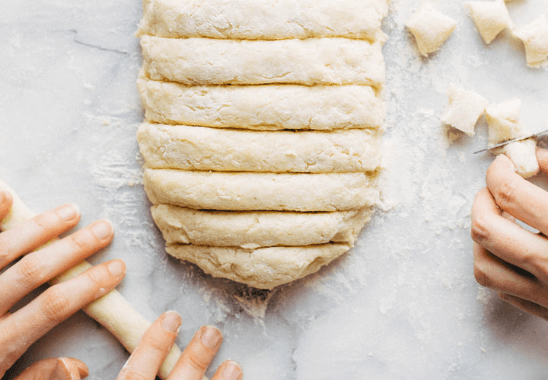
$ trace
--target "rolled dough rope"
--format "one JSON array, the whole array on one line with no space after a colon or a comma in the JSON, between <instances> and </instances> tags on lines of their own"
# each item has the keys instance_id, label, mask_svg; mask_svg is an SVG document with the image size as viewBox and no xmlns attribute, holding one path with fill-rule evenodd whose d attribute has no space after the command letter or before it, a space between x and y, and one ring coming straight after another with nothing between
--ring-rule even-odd
<instances>
[{"instance_id":1,"label":"rolled dough rope","mask_svg":"<svg viewBox=\"0 0 548 380\"><path fill-rule=\"evenodd\" d=\"M176 169L200 171L209 171L295 173L322 173L371 172L376 170L381 166L380 139L380 131L362 130L344 130L331 132L291 131L263 131L229 130L204 127L163 125L144 123L138 128L137 137L141 153L146 162L147 167L158 169Z\"/></svg>"},{"instance_id":2,"label":"rolled dough rope","mask_svg":"<svg viewBox=\"0 0 548 380\"><path fill-rule=\"evenodd\" d=\"M217 277L223 277L261 289L270 289L274 287L306 276L319 270L322 266L326 265L350 249L350 245L340 244L328 244L300 247L278 247L260 248L252 250L230 247L217 247L190 245L170 245L166 245L166 251L174 257L191 262L198 265L207 273Z\"/></svg>"},{"instance_id":3,"label":"rolled dough rope","mask_svg":"<svg viewBox=\"0 0 548 380\"><path fill-rule=\"evenodd\" d=\"M141 78L137 81L147 121L166 124L180 124L198 126L262 130L296 129L323 130L359 128L379 128L383 121L385 112L384 102L371 87L354 85L340 86L308 86L286 85L230 86L188 86L176 83L154 81Z\"/></svg>"},{"instance_id":4,"label":"rolled dough rope","mask_svg":"<svg viewBox=\"0 0 548 380\"><path fill-rule=\"evenodd\" d=\"M84 307L83 311L111 332L130 353L135 349L142 336L151 324L148 320L132 307L126 299L115 289L104 296ZM8 185L0 180L0 190L10 192L13 197L13 204L9 214L1 221L0 230L8 230L36 216ZM182 351L174 344L158 374L162 379L166 379L176 363ZM92 267L86 260L50 281L51 285L69 280Z\"/></svg>"},{"instance_id":5,"label":"rolled dough rope","mask_svg":"<svg viewBox=\"0 0 548 380\"><path fill-rule=\"evenodd\" d=\"M144 187L152 204L171 204L187 208L233 211L341 211L357 209L376 204L380 193L375 187L375 174L357 173L301 174L203 172L146 168L144 174Z\"/></svg>"},{"instance_id":6,"label":"rolled dough rope","mask_svg":"<svg viewBox=\"0 0 548 380\"><path fill-rule=\"evenodd\" d=\"M323 244L331 242L343 243L353 245L358 234L366 223L370 221L373 209L368 207L358 210L323 213L275 212L232 212L197 210L162 204L152 206L152 215L156 224L162 232L167 244L175 243L214 246L236 246L248 249L272 246L303 246Z\"/></svg>"},{"instance_id":7,"label":"rolled dough rope","mask_svg":"<svg viewBox=\"0 0 548 380\"><path fill-rule=\"evenodd\" d=\"M143 15L137 35L148 34L172 38L202 37L228 39L263 39L267 40L316 38L323 37L340 37L376 40L384 40L385 36L380 30L382 18L386 16L388 9L388 0L348 0L342 3L329 0L269 0L265 1L247 0L211 0L207 2L196 0L191 1L163 0L144 0L143 5Z\"/></svg>"},{"instance_id":8,"label":"rolled dough rope","mask_svg":"<svg viewBox=\"0 0 548 380\"><path fill-rule=\"evenodd\" d=\"M141 40L144 73L149 79L176 82L189 85L254 84L347 85L370 85L376 87L382 87L385 77L385 68L381 43L371 43L367 41L336 38L266 41L234 40L219 40L199 38L178 39L143 36Z\"/></svg>"}]
</instances>

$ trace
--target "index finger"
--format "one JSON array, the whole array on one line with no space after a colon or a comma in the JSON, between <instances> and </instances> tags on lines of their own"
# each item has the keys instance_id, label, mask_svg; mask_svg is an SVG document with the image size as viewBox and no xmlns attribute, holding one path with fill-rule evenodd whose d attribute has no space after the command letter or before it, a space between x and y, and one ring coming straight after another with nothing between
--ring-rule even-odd
<instances>
[{"instance_id":1,"label":"index finger","mask_svg":"<svg viewBox=\"0 0 548 380\"><path fill-rule=\"evenodd\" d=\"M499 155L491 165L488 170L486 177L487 186L494 198L496 203L500 208L521 221L537 229L544 234L548 236L548 192L547 192L527 181L515 173L513 164L509 158L503 155Z\"/></svg>"},{"instance_id":2,"label":"index finger","mask_svg":"<svg viewBox=\"0 0 548 380\"><path fill-rule=\"evenodd\" d=\"M7 216L9 212L13 202L13 198L10 192L0 191L0 222ZM1 229L1 224L0 226L0 231Z\"/></svg>"}]
</instances>

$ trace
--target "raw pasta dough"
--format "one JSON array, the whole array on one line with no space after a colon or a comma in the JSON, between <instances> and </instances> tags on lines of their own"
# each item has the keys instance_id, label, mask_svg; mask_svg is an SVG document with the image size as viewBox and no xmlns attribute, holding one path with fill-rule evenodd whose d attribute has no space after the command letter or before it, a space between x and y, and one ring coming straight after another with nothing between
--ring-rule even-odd
<instances>
[{"instance_id":1,"label":"raw pasta dough","mask_svg":"<svg viewBox=\"0 0 548 380\"><path fill-rule=\"evenodd\" d=\"M294 129L313 130L321 130L363 128L377 128L382 124L385 108L382 98L370 87L354 85L338 86L259 85L255 86L187 86L182 84L139 79L138 85L148 121L156 123L243 129L268 130Z\"/></svg>"},{"instance_id":2,"label":"raw pasta dough","mask_svg":"<svg viewBox=\"0 0 548 380\"><path fill-rule=\"evenodd\" d=\"M516 172L523 177L526 178L536 175L539 171L539 165L536 156L536 140L531 138L521 141L513 142L504 146L502 150L513 162Z\"/></svg>"},{"instance_id":3,"label":"raw pasta dough","mask_svg":"<svg viewBox=\"0 0 548 380\"><path fill-rule=\"evenodd\" d=\"M528 24L513 31L514 36L515 36L522 40L525 46L527 63L529 67L539 67L546 63L548 58L548 24L544 15Z\"/></svg>"},{"instance_id":4,"label":"raw pasta dough","mask_svg":"<svg viewBox=\"0 0 548 380\"><path fill-rule=\"evenodd\" d=\"M495 1L483 2L470 2L465 4L469 9L471 16L474 21L479 32L486 43L490 44L501 31L512 26L512 22L506 7L504 0L493 0Z\"/></svg>"},{"instance_id":5,"label":"raw pasta dough","mask_svg":"<svg viewBox=\"0 0 548 380\"><path fill-rule=\"evenodd\" d=\"M449 103L441 118L442 122L462 131L470 136L475 134L474 128L478 120L484 112L489 103L487 99L473 92L451 85L447 92Z\"/></svg>"},{"instance_id":6,"label":"raw pasta dough","mask_svg":"<svg viewBox=\"0 0 548 380\"><path fill-rule=\"evenodd\" d=\"M384 40L384 35L380 30L381 22L388 12L388 4L386 0L347 0L343 1L321 0L211 0L205 1L193 0L189 1L171 0L144 0L143 5L143 18L137 35L152 35L175 38L204 37L222 39L258 39L267 40L317 38L324 37L343 37L373 40Z\"/></svg>"},{"instance_id":7,"label":"raw pasta dough","mask_svg":"<svg viewBox=\"0 0 548 380\"><path fill-rule=\"evenodd\" d=\"M457 25L456 21L434 9L429 5L425 5L418 11L407 21L406 25L413 34L420 52L423 56L427 56L431 53L437 51L453 32Z\"/></svg>"},{"instance_id":8,"label":"raw pasta dough","mask_svg":"<svg viewBox=\"0 0 548 380\"><path fill-rule=\"evenodd\" d=\"M344 85L350 84L369 85L378 87L383 84L385 75L381 44L366 41L337 38L267 41L231 40L220 40L197 38L177 39L143 36L141 40L144 74L152 80L171 81L189 85L260 84Z\"/></svg>"}]
</instances>

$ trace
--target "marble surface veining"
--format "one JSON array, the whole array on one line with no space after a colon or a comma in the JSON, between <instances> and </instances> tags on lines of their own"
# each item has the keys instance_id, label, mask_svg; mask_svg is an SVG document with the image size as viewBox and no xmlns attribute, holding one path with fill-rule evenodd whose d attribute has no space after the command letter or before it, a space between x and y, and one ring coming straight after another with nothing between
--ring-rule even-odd
<instances>
[{"instance_id":1,"label":"marble surface veining","mask_svg":"<svg viewBox=\"0 0 548 380\"><path fill-rule=\"evenodd\" d=\"M420 3L416 1L393 0L391 12L383 27L390 37L385 47L388 110L385 139L384 208L361 234L354 250L312 276L269 292L253 291L229 281L206 276L195 266L180 263L165 254L162 238L149 216L149 204L142 187L141 164L134 132L144 116L135 83L141 61L139 44L134 35L142 10L138 0L71 1L67 0L0 0L0 178L12 186L34 211L40 212L65 202L76 202L82 209L81 227L98 218L109 218L117 228L114 244L91 259L94 263L121 257L128 265L128 274L118 290L141 312L151 320L170 308L182 314L183 326L177 343L184 346L202 324L214 324L224 332L225 340L213 367L229 357L241 363L247 379L483 379L543 379L548 371L548 324L502 303L493 292L478 287L472 273L472 243L469 237L471 204L477 191L484 186L484 174L493 157L471 153L487 145L486 121L481 118L475 138L456 135L438 122L446 103L445 90L451 81L497 102L518 96L523 102L522 118L532 132L548 128L548 72L526 68L523 46L506 31L489 46L484 45L460 0L432 1L439 10L457 20L459 26L439 52L426 59L421 58L403 24ZM90 368L90 379L114 379L129 355L107 331L80 312L40 339L14 367L12 375L41 358L70 355L86 362ZM506 3L517 26L529 22L541 14L548 15L548 3L543 0L516 0ZM532 181L544 186L543 176Z\"/></svg>"}]
</instances>

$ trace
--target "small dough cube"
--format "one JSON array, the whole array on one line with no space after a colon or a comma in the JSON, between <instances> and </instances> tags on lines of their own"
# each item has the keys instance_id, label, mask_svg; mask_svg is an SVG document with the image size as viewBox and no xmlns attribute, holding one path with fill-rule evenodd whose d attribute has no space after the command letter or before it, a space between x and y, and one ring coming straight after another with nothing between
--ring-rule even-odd
<instances>
[{"instance_id":1,"label":"small dough cube","mask_svg":"<svg viewBox=\"0 0 548 380\"><path fill-rule=\"evenodd\" d=\"M525 46L527 63L528 67L539 67L547 62L548 54L548 24L545 17L541 15L541 17L526 25L516 29L512 32L514 36L522 40Z\"/></svg>"},{"instance_id":2,"label":"small dough cube","mask_svg":"<svg viewBox=\"0 0 548 380\"><path fill-rule=\"evenodd\" d=\"M486 116L489 127L489 144L492 145L498 144L509 140L525 136L525 129L520 120L521 102L519 99L513 99L501 103L489 105L486 110Z\"/></svg>"},{"instance_id":3,"label":"small dough cube","mask_svg":"<svg viewBox=\"0 0 548 380\"><path fill-rule=\"evenodd\" d=\"M504 0L496 0L489 2L470 2L465 4L469 9L472 18L475 23L478 30L486 43L490 44L497 35L503 30L512 26L512 22L506 7Z\"/></svg>"},{"instance_id":4,"label":"small dough cube","mask_svg":"<svg viewBox=\"0 0 548 380\"><path fill-rule=\"evenodd\" d=\"M475 134L474 128L478 120L484 112L490 102L487 99L473 92L451 85L447 91L447 95L449 99L448 105L441 118L442 122L460 130L470 136Z\"/></svg>"},{"instance_id":5,"label":"small dough cube","mask_svg":"<svg viewBox=\"0 0 548 380\"><path fill-rule=\"evenodd\" d=\"M449 37L452 33L457 25L456 21L434 9L428 4L420 9L407 21L406 25L414 36L420 53L425 56L438 50L441 46Z\"/></svg>"},{"instance_id":6,"label":"small dough cube","mask_svg":"<svg viewBox=\"0 0 548 380\"><path fill-rule=\"evenodd\" d=\"M526 178L536 175L539 171L539 165L536 156L536 143L535 139L532 138L521 141L513 142L503 147L503 152L511 159L514 164L516 172L523 177Z\"/></svg>"}]
</instances>

